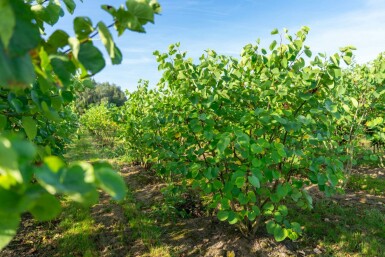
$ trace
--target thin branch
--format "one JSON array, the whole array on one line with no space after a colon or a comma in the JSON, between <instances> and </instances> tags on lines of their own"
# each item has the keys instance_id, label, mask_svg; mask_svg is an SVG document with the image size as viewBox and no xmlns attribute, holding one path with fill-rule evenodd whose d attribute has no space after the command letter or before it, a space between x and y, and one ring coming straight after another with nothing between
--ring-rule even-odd
<instances>
[{"instance_id":1,"label":"thin branch","mask_svg":"<svg viewBox=\"0 0 385 257\"><path fill-rule=\"evenodd\" d=\"M96 27L94 28L95 32L91 34L87 40L86 40L82 42L81 43L81 44L87 42L88 40L89 39L91 39L98 35L99 33L96 28ZM62 53L67 54L73 50L70 48L66 50ZM115 24L115 22L107 26L107 28L110 28L114 26Z\"/></svg>"}]
</instances>

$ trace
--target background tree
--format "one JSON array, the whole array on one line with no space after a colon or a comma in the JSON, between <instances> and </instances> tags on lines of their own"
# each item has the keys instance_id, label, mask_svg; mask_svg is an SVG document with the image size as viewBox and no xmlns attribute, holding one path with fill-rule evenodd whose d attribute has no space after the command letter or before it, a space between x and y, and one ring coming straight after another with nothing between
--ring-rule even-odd
<instances>
[{"instance_id":1,"label":"background tree","mask_svg":"<svg viewBox=\"0 0 385 257\"><path fill-rule=\"evenodd\" d=\"M84 91L79 94L75 102L77 111L82 114L87 109L93 105L98 105L102 103L106 103L109 106L113 105L119 107L123 105L127 99L125 94L119 86L106 82L99 83L92 79L92 87L86 87Z\"/></svg>"}]
</instances>

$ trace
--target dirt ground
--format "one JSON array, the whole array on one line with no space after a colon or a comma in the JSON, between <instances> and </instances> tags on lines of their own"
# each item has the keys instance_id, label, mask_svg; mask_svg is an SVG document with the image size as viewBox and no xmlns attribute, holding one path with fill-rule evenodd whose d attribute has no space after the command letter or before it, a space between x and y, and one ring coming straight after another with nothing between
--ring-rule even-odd
<instances>
[{"instance_id":1,"label":"dirt ground","mask_svg":"<svg viewBox=\"0 0 385 257\"><path fill-rule=\"evenodd\" d=\"M257 256L309 256L322 255L315 245L302 246L300 242L292 242L288 240L278 243L270 236L262 232L254 239L247 239L241 236L234 226L230 226L224 222L220 222L214 217L208 217L204 215L193 215L193 217L178 220L174 222L158 222L162 232L160 243L175 251L175 256L183 257L188 256L220 256L229 257L242 256L246 257ZM148 256L148 249L141 240L132 239L130 228L122 206L116 203L111 202L107 196L103 195L100 202L91 208L91 213L99 232L92 236L97 248L96 256ZM62 234L58 227L60 218L50 222L38 223L34 221L30 215L26 214L22 217L22 222L17 235L7 247L0 253L0 257L13 256L64 256L56 251ZM139 204L143 213L150 211L151 205L162 200L162 195L160 191L166 185L155 180L154 174L150 171L145 171L137 166L125 166L121 168L121 173L132 192L134 198ZM348 192L344 195L336 196L332 198L344 205L355 205L359 208L366 208L373 206L385 208L385 197L369 195L363 192ZM356 172L369 174L373 176L383 176L383 169L363 169ZM313 188L312 193L316 200L324 197ZM88 256L94 256L94 253Z\"/></svg>"}]
</instances>

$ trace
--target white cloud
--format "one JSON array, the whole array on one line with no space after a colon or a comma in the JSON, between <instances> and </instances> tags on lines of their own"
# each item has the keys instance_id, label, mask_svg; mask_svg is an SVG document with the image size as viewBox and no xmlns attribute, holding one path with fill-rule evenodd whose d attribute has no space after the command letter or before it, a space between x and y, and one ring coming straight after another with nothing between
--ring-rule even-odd
<instances>
[{"instance_id":1,"label":"white cloud","mask_svg":"<svg viewBox=\"0 0 385 257\"><path fill-rule=\"evenodd\" d=\"M380 52L385 51L385 14L384 1L369 0L365 8L336 17L330 17L327 19L314 22L310 25L311 29L308 42L307 43L314 50L318 52L326 52L328 55L338 51L339 47L350 45L357 46L357 52L355 50L356 60L361 63L373 60Z\"/></svg>"}]
</instances>

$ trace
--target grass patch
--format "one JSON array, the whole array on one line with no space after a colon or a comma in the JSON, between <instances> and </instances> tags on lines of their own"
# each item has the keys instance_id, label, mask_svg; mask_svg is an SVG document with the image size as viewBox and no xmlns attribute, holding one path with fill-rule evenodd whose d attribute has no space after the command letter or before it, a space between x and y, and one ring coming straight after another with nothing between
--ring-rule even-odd
<instances>
[{"instance_id":1,"label":"grass patch","mask_svg":"<svg viewBox=\"0 0 385 257\"><path fill-rule=\"evenodd\" d=\"M311 244L321 246L326 256L385 256L385 214L380 210L375 208L369 209L365 209L354 207L348 207L339 205L336 201L328 200L322 200L316 202L313 210L295 210L290 214L291 220L300 222L305 227L304 231L304 235L300 240L300 244L304 246Z\"/></svg>"},{"instance_id":2,"label":"grass patch","mask_svg":"<svg viewBox=\"0 0 385 257\"><path fill-rule=\"evenodd\" d=\"M95 256L97 249L92 236L98 232L98 228L99 227L95 226L93 218L91 216L89 208L80 208L77 204L70 202L63 203L65 206L61 215L61 221L58 226L58 231L60 231L60 237L58 240L58 252L60 256Z\"/></svg>"},{"instance_id":3,"label":"grass patch","mask_svg":"<svg viewBox=\"0 0 385 257\"><path fill-rule=\"evenodd\" d=\"M380 195L384 196L385 194L385 179L381 178L376 178L372 177L369 175L361 175L353 174L349 179L347 186L350 189L356 191L362 190L370 194L375 195Z\"/></svg>"},{"instance_id":4,"label":"grass patch","mask_svg":"<svg viewBox=\"0 0 385 257\"><path fill-rule=\"evenodd\" d=\"M100 157L100 153L98 152L98 148L97 144L88 131L84 131L77 137L72 139L72 143L66 147L66 154L64 155L65 159L69 162L80 161L95 161L99 159Z\"/></svg>"},{"instance_id":5,"label":"grass patch","mask_svg":"<svg viewBox=\"0 0 385 257\"><path fill-rule=\"evenodd\" d=\"M151 217L149 213L142 212L140 204L136 202L134 197L130 189L127 194L126 199L122 205L124 210L125 216L127 217L130 228L132 232L132 238L135 240L141 240L148 250L151 251L151 249L159 248L160 244L161 244L160 239L162 235L162 231L160 227L156 224L156 220Z\"/></svg>"},{"instance_id":6,"label":"grass patch","mask_svg":"<svg viewBox=\"0 0 385 257\"><path fill-rule=\"evenodd\" d=\"M124 156L125 152L124 146L122 142L117 142L115 146L106 146L100 141L93 137L90 132L85 129L82 129L79 135L73 137L71 144L66 146L66 154L64 155L65 159L69 162L80 161L87 161L92 162L100 160L108 160L112 159L121 158Z\"/></svg>"},{"instance_id":7,"label":"grass patch","mask_svg":"<svg viewBox=\"0 0 385 257\"><path fill-rule=\"evenodd\" d=\"M127 218L131 234L130 239L141 242L136 245L141 245L145 248L140 251L140 253L134 252L134 256L151 257L157 257L162 256L168 257L181 256L176 248L165 243L163 239L167 230L167 226L171 223L168 222L173 222L175 217L169 212L158 208L159 207L149 206L144 203L137 200L129 187L128 192L125 200L122 204L126 218Z\"/></svg>"}]
</instances>

